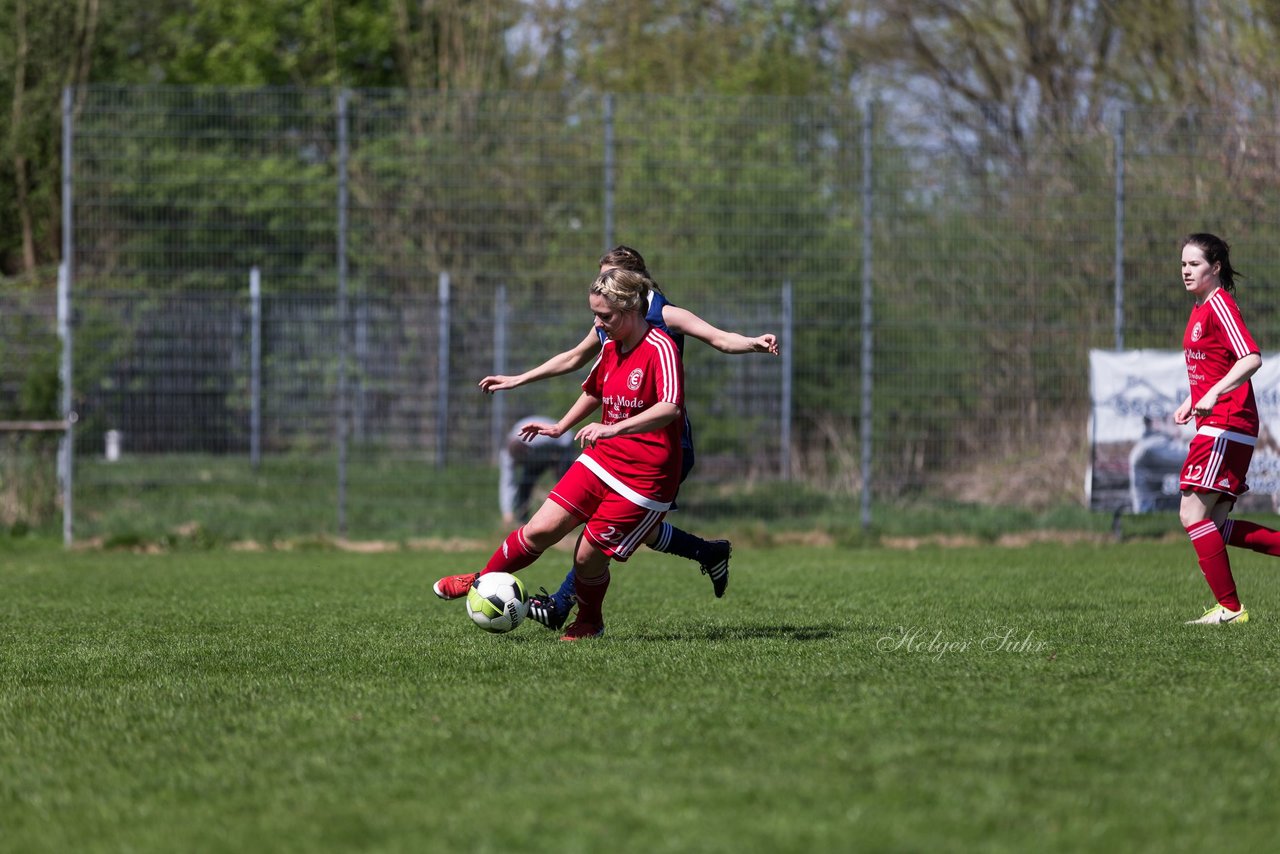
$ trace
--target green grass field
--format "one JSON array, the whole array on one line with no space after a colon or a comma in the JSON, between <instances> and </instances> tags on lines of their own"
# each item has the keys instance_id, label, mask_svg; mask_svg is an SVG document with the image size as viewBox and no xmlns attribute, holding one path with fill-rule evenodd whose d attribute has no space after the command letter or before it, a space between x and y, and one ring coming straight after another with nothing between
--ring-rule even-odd
<instances>
[{"instance_id":1,"label":"green grass field","mask_svg":"<svg viewBox=\"0 0 1280 854\"><path fill-rule=\"evenodd\" d=\"M1209 598L1186 542L939 549L738 549L728 596L714 600L707 580L680 560L646 552L614 572L604 639L570 645L533 623L507 636L489 636L472 627L460 602L440 603L429 590L437 575L479 565L483 554L195 551L153 555L118 552L65 553L50 544L0 541L0 851L493 851L798 852L858 850L1171 851L1218 847L1270 849L1280 824L1271 789L1279 763L1280 561L1237 553L1236 575L1254 618L1246 627L1187 627ZM557 581L565 558L556 552L523 573L535 587Z\"/></svg>"}]
</instances>

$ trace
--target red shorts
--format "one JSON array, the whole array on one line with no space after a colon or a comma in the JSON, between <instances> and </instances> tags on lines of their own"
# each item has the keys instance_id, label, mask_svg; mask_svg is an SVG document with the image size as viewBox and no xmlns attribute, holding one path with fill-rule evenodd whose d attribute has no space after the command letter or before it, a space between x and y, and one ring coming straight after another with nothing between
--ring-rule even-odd
<instances>
[{"instance_id":1,"label":"red shorts","mask_svg":"<svg viewBox=\"0 0 1280 854\"><path fill-rule=\"evenodd\" d=\"M626 561L665 515L665 510L640 506L615 491L583 463L575 462L552 490L548 498L585 523L584 536L605 554L620 561Z\"/></svg>"},{"instance_id":2,"label":"red shorts","mask_svg":"<svg viewBox=\"0 0 1280 854\"><path fill-rule=\"evenodd\" d=\"M1180 489L1196 492L1218 492L1234 497L1241 495L1248 490L1246 477L1253 453L1256 437L1215 427L1202 427L1193 438L1181 474Z\"/></svg>"}]
</instances>

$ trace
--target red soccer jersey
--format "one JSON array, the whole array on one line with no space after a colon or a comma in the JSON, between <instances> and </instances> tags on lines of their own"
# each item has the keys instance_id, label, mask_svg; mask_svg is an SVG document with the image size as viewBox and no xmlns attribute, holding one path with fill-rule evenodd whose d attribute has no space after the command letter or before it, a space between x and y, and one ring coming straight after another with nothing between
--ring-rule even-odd
<instances>
[{"instance_id":1,"label":"red soccer jersey","mask_svg":"<svg viewBox=\"0 0 1280 854\"><path fill-rule=\"evenodd\" d=\"M1251 353L1260 352L1244 323L1234 298L1220 287L1202 305L1193 306L1183 340L1191 397L1193 404L1224 376L1238 360ZM1206 417L1197 419L1197 428L1209 425L1257 437L1259 430L1259 417L1251 381L1220 396L1212 412Z\"/></svg>"},{"instance_id":2,"label":"red soccer jersey","mask_svg":"<svg viewBox=\"0 0 1280 854\"><path fill-rule=\"evenodd\" d=\"M677 346L666 333L651 327L640 343L626 353L620 353L616 342L608 339L582 387L585 392L602 400L602 424L615 424L664 401L683 409L683 367ZM618 436L603 440L583 452L595 465L587 464L618 492L634 500L629 491L649 501L668 503L674 500L679 485L682 459L681 438L683 418L677 417L663 427L654 431Z\"/></svg>"}]
</instances>

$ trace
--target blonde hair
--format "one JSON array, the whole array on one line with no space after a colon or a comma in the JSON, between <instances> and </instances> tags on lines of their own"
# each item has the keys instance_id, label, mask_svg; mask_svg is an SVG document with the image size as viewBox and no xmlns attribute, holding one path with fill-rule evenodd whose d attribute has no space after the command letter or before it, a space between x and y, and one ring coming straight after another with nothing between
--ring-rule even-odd
<instances>
[{"instance_id":1,"label":"blonde hair","mask_svg":"<svg viewBox=\"0 0 1280 854\"><path fill-rule=\"evenodd\" d=\"M643 314L647 309L647 302L652 283L648 277L640 273L621 268L614 268L599 274L590 287L589 293L604 297L611 306L620 311L625 312L637 311Z\"/></svg>"}]
</instances>

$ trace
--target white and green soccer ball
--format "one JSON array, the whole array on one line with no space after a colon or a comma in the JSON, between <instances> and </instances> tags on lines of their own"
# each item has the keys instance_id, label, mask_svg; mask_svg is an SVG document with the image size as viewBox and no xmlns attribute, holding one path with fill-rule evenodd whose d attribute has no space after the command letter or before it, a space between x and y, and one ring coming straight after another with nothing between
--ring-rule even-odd
<instances>
[{"instance_id":1,"label":"white and green soccer ball","mask_svg":"<svg viewBox=\"0 0 1280 854\"><path fill-rule=\"evenodd\" d=\"M524 620L528 612L528 595L522 581L511 573L495 572L480 575L468 592L466 599L467 612L478 627L492 633L503 633L513 630Z\"/></svg>"}]
</instances>

